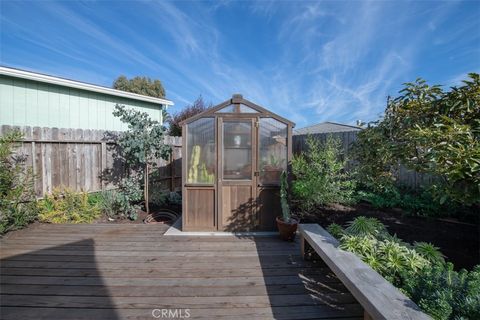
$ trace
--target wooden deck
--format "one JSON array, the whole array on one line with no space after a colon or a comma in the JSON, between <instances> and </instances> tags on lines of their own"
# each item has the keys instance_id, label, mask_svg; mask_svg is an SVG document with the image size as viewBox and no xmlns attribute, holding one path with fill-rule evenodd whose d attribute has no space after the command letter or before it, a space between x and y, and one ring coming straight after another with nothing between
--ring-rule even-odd
<instances>
[{"instance_id":1,"label":"wooden deck","mask_svg":"<svg viewBox=\"0 0 480 320\"><path fill-rule=\"evenodd\" d=\"M161 319L201 319L362 319L363 309L346 289L324 264L303 261L300 255L299 243L286 243L271 237L254 237L214 236L208 237L164 236L167 227L160 225L42 225L38 225L13 233L1 240L1 308L0 319L153 319L152 310ZM170 313L161 315L162 309L170 309Z\"/></svg>"}]
</instances>

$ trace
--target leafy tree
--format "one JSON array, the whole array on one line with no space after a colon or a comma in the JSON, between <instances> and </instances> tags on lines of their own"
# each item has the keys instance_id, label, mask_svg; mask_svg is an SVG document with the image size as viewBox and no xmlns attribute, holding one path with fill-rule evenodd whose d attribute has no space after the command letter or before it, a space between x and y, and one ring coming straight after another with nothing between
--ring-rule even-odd
<instances>
[{"instance_id":1,"label":"leafy tree","mask_svg":"<svg viewBox=\"0 0 480 320\"><path fill-rule=\"evenodd\" d=\"M153 80L148 77L142 77L138 76L130 79L127 79L123 74L114 81L113 86L114 89L120 90L143 95L160 98L165 98L165 90L160 80L157 79Z\"/></svg>"},{"instance_id":2,"label":"leafy tree","mask_svg":"<svg viewBox=\"0 0 480 320\"><path fill-rule=\"evenodd\" d=\"M352 147L352 152L353 156L357 162L356 170L354 172L355 178L363 189L371 190L380 194L387 194L390 198L396 190L395 184L396 178L395 174L398 168L398 164L393 161L394 157L390 149L385 128L378 124L381 122L377 121L369 124L369 126L362 130L357 135L357 139Z\"/></svg>"},{"instance_id":3,"label":"leafy tree","mask_svg":"<svg viewBox=\"0 0 480 320\"><path fill-rule=\"evenodd\" d=\"M147 113L124 108L126 106L116 105L113 115L119 117L121 121L128 124L128 130L122 133L119 138L118 143L123 151L124 157L127 163L132 166L141 168L143 172L143 184L145 205L147 213L149 213L149 189L148 191L150 169L156 166L156 160L160 158L167 160L171 151L171 147L164 144L164 137L166 132L166 128L158 122L151 119Z\"/></svg>"},{"instance_id":4,"label":"leafy tree","mask_svg":"<svg viewBox=\"0 0 480 320\"><path fill-rule=\"evenodd\" d=\"M358 170L366 183L370 181L378 182L382 176L391 177L392 168L397 167L399 163L412 170L433 175L439 178L439 182L431 188L440 204L450 199L462 205L478 205L480 201L480 75L471 72L469 80L464 81L462 86L453 88L449 91L445 91L438 85L430 86L421 78L412 83L406 83L399 97L388 100L385 117L360 134L355 148L356 158L359 162Z\"/></svg>"},{"instance_id":5,"label":"leafy tree","mask_svg":"<svg viewBox=\"0 0 480 320\"><path fill-rule=\"evenodd\" d=\"M182 128L179 123L183 121L212 107L211 103L207 105L204 101L202 96L199 96L193 103L193 104L185 106L180 112L174 114L171 118L167 120L170 125L169 131L169 135L174 136L182 136Z\"/></svg>"}]
</instances>

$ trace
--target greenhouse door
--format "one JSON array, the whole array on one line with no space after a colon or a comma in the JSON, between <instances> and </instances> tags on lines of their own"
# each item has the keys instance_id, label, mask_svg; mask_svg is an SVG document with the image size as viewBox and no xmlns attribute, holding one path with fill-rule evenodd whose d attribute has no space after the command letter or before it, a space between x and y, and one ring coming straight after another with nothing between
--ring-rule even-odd
<instances>
[{"instance_id":1,"label":"greenhouse door","mask_svg":"<svg viewBox=\"0 0 480 320\"><path fill-rule=\"evenodd\" d=\"M258 224L255 205L256 191L256 138L256 128L257 118L250 118L244 117L240 118L222 117L218 117L218 125L218 171L219 175L217 188L218 192L217 202L218 222L218 229L222 231L247 231L254 230Z\"/></svg>"}]
</instances>

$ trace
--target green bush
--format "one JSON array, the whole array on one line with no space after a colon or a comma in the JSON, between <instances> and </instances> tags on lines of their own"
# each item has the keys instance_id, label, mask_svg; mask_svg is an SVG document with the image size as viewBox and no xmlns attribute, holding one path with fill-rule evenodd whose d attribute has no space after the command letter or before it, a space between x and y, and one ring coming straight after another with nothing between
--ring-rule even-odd
<instances>
[{"instance_id":1,"label":"green bush","mask_svg":"<svg viewBox=\"0 0 480 320\"><path fill-rule=\"evenodd\" d=\"M385 112L381 120L376 121L360 132L354 144L354 157L357 161L356 175L363 189L382 194L395 183L395 176L400 164L411 170L437 177L436 185L429 190L431 194L440 205L452 201L465 206L480 206L480 74L471 73L462 86L452 88L447 92L437 85L430 86L421 78L412 83L407 83L397 98L388 100Z\"/></svg>"},{"instance_id":2,"label":"green bush","mask_svg":"<svg viewBox=\"0 0 480 320\"><path fill-rule=\"evenodd\" d=\"M308 150L293 158L292 163L292 170L294 177L292 188L293 194L297 201L303 209L307 210L319 205L323 205L335 203L349 204L354 202L354 198L355 182L344 169L346 162L342 157L339 139L334 139L330 134L325 144L321 144L311 136L307 137L307 144Z\"/></svg>"},{"instance_id":3,"label":"green bush","mask_svg":"<svg viewBox=\"0 0 480 320\"><path fill-rule=\"evenodd\" d=\"M463 207L457 203L453 202L448 202L441 205L434 197L430 188L416 192L413 190L405 188L401 189L395 187L383 192L379 191L378 192L361 190L356 192L355 197L357 201L363 201L369 203L375 208L379 209L388 208L402 208L406 214L416 216L425 216L435 217L448 215L452 216L457 214Z\"/></svg>"},{"instance_id":4,"label":"green bush","mask_svg":"<svg viewBox=\"0 0 480 320\"><path fill-rule=\"evenodd\" d=\"M99 207L101 207L103 202L103 197L101 192L94 192L92 193L88 193L88 201L89 205Z\"/></svg>"},{"instance_id":5,"label":"green bush","mask_svg":"<svg viewBox=\"0 0 480 320\"><path fill-rule=\"evenodd\" d=\"M464 270L458 272L454 271L451 263L445 264L436 264L429 268L422 269L419 273L412 277L406 278L402 290L426 312L436 319L480 319L480 266L476 266L471 272Z\"/></svg>"},{"instance_id":6,"label":"green bush","mask_svg":"<svg viewBox=\"0 0 480 320\"><path fill-rule=\"evenodd\" d=\"M414 249L423 257L430 262L435 264L438 263L442 264L446 261L444 260L445 256L440 252L439 248L430 243L422 242L415 242L414 245Z\"/></svg>"},{"instance_id":7,"label":"green bush","mask_svg":"<svg viewBox=\"0 0 480 320\"><path fill-rule=\"evenodd\" d=\"M445 263L444 257L437 247L431 244L422 242L411 245L400 240L396 236L392 236L386 231L386 227L375 218L358 217L347 224L345 229L337 224L332 224L327 228L340 242L340 248L357 254L361 259L407 295L424 311L435 319L480 319L480 265L470 272L463 270L455 272L451 263Z\"/></svg>"},{"instance_id":8,"label":"green bush","mask_svg":"<svg viewBox=\"0 0 480 320\"><path fill-rule=\"evenodd\" d=\"M26 157L20 155L16 155L13 151L16 141L22 140L22 134L18 131L12 131L0 137L0 234L1 234L24 227L35 220L39 214L35 202L35 192L33 186L33 181L34 177L31 168L25 166Z\"/></svg>"},{"instance_id":9,"label":"green bush","mask_svg":"<svg viewBox=\"0 0 480 320\"><path fill-rule=\"evenodd\" d=\"M358 132L357 137L351 148L351 157L355 159L353 171L353 175L358 183L358 187L362 190L367 190L377 194L389 194L396 191L396 173L398 169L398 163L393 161L394 156L389 147L388 134L387 130L382 126L380 120L369 124L369 126Z\"/></svg>"},{"instance_id":10,"label":"green bush","mask_svg":"<svg viewBox=\"0 0 480 320\"><path fill-rule=\"evenodd\" d=\"M153 204L159 207L167 206L172 205L181 205L182 203L182 199L181 195L177 192L163 191L157 189L151 191L150 200Z\"/></svg>"},{"instance_id":11,"label":"green bush","mask_svg":"<svg viewBox=\"0 0 480 320\"><path fill-rule=\"evenodd\" d=\"M135 203L142 199L142 192L136 179L131 179L127 178L120 182L118 190L108 190L101 193L102 200L101 202L100 209L109 219L123 219L127 218L131 220L136 220L138 216L137 211L141 207Z\"/></svg>"},{"instance_id":12,"label":"green bush","mask_svg":"<svg viewBox=\"0 0 480 320\"><path fill-rule=\"evenodd\" d=\"M429 261L413 248L394 236L389 235L385 227L381 222L374 218L367 218L361 216L347 223L347 227L341 231L337 231L337 234L341 234L340 241L341 243L340 248L357 254L363 261L367 263L389 281L398 286L402 284L404 275L414 273L429 264Z\"/></svg>"},{"instance_id":13,"label":"green bush","mask_svg":"<svg viewBox=\"0 0 480 320\"><path fill-rule=\"evenodd\" d=\"M371 204L373 207L378 209L383 208L388 208L399 207L401 204L401 196L400 192L396 189L391 189L387 192L374 192L362 190L358 191L355 196L358 201L363 201Z\"/></svg>"},{"instance_id":14,"label":"green bush","mask_svg":"<svg viewBox=\"0 0 480 320\"><path fill-rule=\"evenodd\" d=\"M100 209L96 204L92 204L92 201L86 192L77 192L66 188L64 189L55 189L51 194L47 195L41 200L37 204L39 211L39 219L41 222L52 223L90 223L100 216Z\"/></svg>"},{"instance_id":15,"label":"green bush","mask_svg":"<svg viewBox=\"0 0 480 320\"><path fill-rule=\"evenodd\" d=\"M355 197L358 202L363 201L369 203L376 209L395 208L400 208L408 215L426 217L457 216L463 209L466 212L472 212L471 210L454 202L448 202L441 204L434 198L429 189L425 189L416 192L409 189L392 188L388 192L378 193L370 191L360 190L356 192Z\"/></svg>"}]
</instances>

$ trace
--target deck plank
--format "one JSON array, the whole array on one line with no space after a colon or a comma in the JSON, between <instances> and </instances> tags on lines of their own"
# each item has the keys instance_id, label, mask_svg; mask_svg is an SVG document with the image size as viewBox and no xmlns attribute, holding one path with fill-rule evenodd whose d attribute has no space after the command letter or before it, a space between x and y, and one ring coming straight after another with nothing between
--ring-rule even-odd
<instances>
[{"instance_id":1,"label":"deck plank","mask_svg":"<svg viewBox=\"0 0 480 320\"><path fill-rule=\"evenodd\" d=\"M10 234L1 240L0 279L1 284L0 313L2 319L153 319L151 313L153 309L175 309L190 310L190 319L361 319L364 311L355 299L325 264L302 260L298 242L283 242L274 237L200 236L164 236L166 225L122 225L108 224L86 225L55 225L37 224L30 228Z\"/></svg>"}]
</instances>

